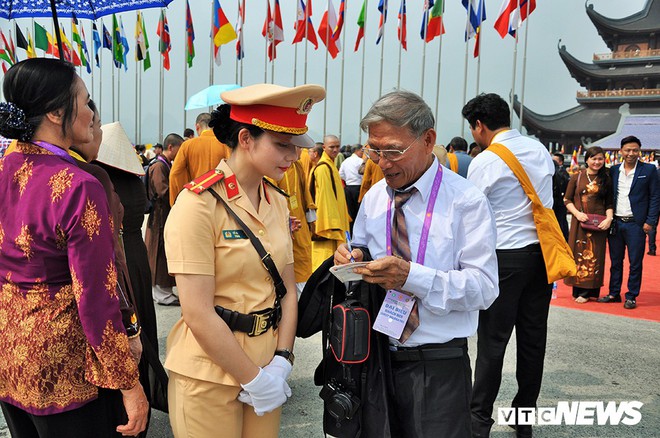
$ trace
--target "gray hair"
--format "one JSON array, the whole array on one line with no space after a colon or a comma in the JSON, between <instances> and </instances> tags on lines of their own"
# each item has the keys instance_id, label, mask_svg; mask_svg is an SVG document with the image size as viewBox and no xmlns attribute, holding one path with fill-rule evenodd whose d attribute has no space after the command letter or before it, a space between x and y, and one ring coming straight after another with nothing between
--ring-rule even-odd
<instances>
[{"instance_id":1,"label":"gray hair","mask_svg":"<svg viewBox=\"0 0 660 438\"><path fill-rule=\"evenodd\" d=\"M435 126L435 120L430 108L420 96L411 92L400 90L396 90L381 97L374 103L368 112L362 119L360 123L360 127L364 132L368 132L369 125L376 123L385 122L397 127L406 127L413 135L418 136Z\"/></svg>"}]
</instances>

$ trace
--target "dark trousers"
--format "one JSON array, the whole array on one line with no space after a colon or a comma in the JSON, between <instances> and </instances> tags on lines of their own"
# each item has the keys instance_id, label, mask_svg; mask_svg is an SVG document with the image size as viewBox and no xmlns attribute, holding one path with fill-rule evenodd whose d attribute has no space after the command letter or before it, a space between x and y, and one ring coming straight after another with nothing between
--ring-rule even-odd
<instances>
[{"instance_id":1,"label":"dark trousers","mask_svg":"<svg viewBox=\"0 0 660 438\"><path fill-rule=\"evenodd\" d=\"M472 427L474 436L487 436L494 421L492 417L494 404L500 388L505 351L514 327L516 328L517 357L516 362L516 377L518 384L518 391L512 402L512 407L535 407L541 386L547 333L547 322L552 286L548 284L544 261L539 247L537 243L521 249L497 251L499 270L499 296L489 308L480 312L478 332L478 347L471 407L472 417Z\"/></svg>"},{"instance_id":2,"label":"dark trousers","mask_svg":"<svg viewBox=\"0 0 660 438\"><path fill-rule=\"evenodd\" d=\"M610 273L609 294L615 296L620 296L623 277L623 259L627 247L630 268L627 286L628 290L625 295L626 300L635 300L639 294L641 285L642 275L642 263L645 251L646 236L642 227L635 222L623 222L617 219L616 224L616 232L614 236L609 236L608 240L611 263Z\"/></svg>"},{"instance_id":3,"label":"dark trousers","mask_svg":"<svg viewBox=\"0 0 660 438\"><path fill-rule=\"evenodd\" d=\"M657 248L656 245L657 226L654 226L648 234L648 240L649 250L651 253L655 253Z\"/></svg>"},{"instance_id":4,"label":"dark trousers","mask_svg":"<svg viewBox=\"0 0 660 438\"><path fill-rule=\"evenodd\" d=\"M121 391L116 390L100 389L98 398L76 409L58 414L39 416L31 414L6 402L0 402L0 405L12 437L17 438L100 438L121 437L122 435L115 430L118 425L126 424L128 420L123 407Z\"/></svg>"},{"instance_id":5,"label":"dark trousers","mask_svg":"<svg viewBox=\"0 0 660 438\"><path fill-rule=\"evenodd\" d=\"M471 370L466 339L455 339L445 344L427 345L422 347L420 360L394 360L394 355L391 362L393 383L392 405L390 423L392 437L411 438L431 437L456 438L467 438L471 437L469 404L471 392ZM425 348L431 349L443 358L424 358ZM443 355L442 348L447 348L452 354Z\"/></svg>"}]
</instances>

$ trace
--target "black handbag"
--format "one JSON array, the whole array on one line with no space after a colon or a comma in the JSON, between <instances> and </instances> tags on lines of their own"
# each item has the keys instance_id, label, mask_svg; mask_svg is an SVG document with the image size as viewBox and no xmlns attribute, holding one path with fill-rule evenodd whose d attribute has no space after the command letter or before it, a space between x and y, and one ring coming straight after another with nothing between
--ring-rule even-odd
<instances>
[{"instance_id":1,"label":"black handbag","mask_svg":"<svg viewBox=\"0 0 660 438\"><path fill-rule=\"evenodd\" d=\"M371 325L370 316L366 308L355 300L350 299L334 306L332 312L332 322L330 330L330 347L337 362L348 364L362 363L368 359L370 350L370 331Z\"/></svg>"}]
</instances>

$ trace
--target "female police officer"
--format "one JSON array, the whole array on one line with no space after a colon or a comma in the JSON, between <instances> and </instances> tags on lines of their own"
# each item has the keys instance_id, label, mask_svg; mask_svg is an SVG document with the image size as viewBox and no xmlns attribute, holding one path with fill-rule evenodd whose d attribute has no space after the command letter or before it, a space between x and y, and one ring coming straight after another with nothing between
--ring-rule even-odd
<instances>
[{"instance_id":1,"label":"female police officer","mask_svg":"<svg viewBox=\"0 0 660 438\"><path fill-rule=\"evenodd\" d=\"M324 88L314 85L287 88L269 84L260 84L223 93L221 97L226 103L213 112L210 125L218 139L232 149L231 158L220 162L217 168L189 183L176 200L165 227L165 240L169 272L176 276L183 316L174 326L168 338L166 366L170 371L169 398L170 419L175 436L274 437L278 435L281 406L291 393L286 381L293 364L293 346L297 316L297 302L287 204L284 197L264 181L264 176L279 180L296 159L295 143L299 145L306 130L306 118L313 104L325 98ZM265 268L270 257L275 264ZM259 244L263 245L263 254L257 251Z\"/></svg>"}]
</instances>

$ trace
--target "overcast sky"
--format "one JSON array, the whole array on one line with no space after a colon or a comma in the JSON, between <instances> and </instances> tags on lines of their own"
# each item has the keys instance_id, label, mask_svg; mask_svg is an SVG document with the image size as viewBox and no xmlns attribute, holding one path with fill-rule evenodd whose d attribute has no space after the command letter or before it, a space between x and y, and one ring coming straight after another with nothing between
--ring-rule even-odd
<instances>
[{"instance_id":1,"label":"overcast sky","mask_svg":"<svg viewBox=\"0 0 660 438\"><path fill-rule=\"evenodd\" d=\"M422 93L422 75L424 79L423 96L435 113L436 105L436 82L440 73L439 109L436 115L439 143L446 144L453 136L461 135L465 53L464 33L466 14L460 0L447 0L444 21L447 32L442 37L440 69L438 62L440 44L438 38L424 47L419 34L423 0L407 0L408 49L401 54L401 73L399 79L399 44L397 38L397 14L401 0L390 0L384 40L384 59L381 64L381 46L375 44L379 17L377 0L369 0L365 38L359 51L353 51L358 28L356 23L363 0L347 0L343 69L344 89L341 93L342 53L334 60L329 57L327 71L327 102L315 106L308 120L311 136L320 141L324 132L341 135L342 144L365 141L367 135L359 133L358 121L380 94L380 72L383 65L382 91L387 92L397 87L418 93ZM128 72L115 70L115 114L133 141L151 144L159 139L159 113L163 112L163 135L173 132L182 133L184 127L194 127L194 119L201 110L184 112L185 98L210 84L210 0L190 0L196 37L195 42L196 55L192 68L187 70L187 93L185 89L185 0L174 0L166 11L172 40L171 70L164 72L164 100L160 102L158 85L160 80L157 28L159 10L144 10L153 67L142 75L142 108L139 130L136 126L135 94L136 74L134 47L135 12L121 13L130 47ZM524 102L529 109L542 114L553 114L576 106L576 92L582 89L570 75L558 55L557 44L560 39L570 53L585 62L590 62L594 53L604 53L609 51L586 15L585 4L582 0L537 0L537 9L530 15ZM479 92L496 92L507 99L512 86L514 39L508 35L503 41L492 27L501 4L501 0L486 0L487 18L482 36ZM274 83L290 86L302 84L304 80L305 43L291 45L297 0L281 0L285 42L278 44L274 72ZM247 0L243 70L243 85L264 82L265 46L261 31L266 14L266 0ZM93 78L83 71L82 75L94 99L101 104L103 123L112 122L112 71L109 51L103 50L103 71L94 68ZM588 0L598 12L613 18L625 17L642 9L647 0ZM307 50L307 83L326 84L326 51L320 39L316 52L310 44ZM233 42L221 48L223 65L215 66L213 84L236 83L235 47ZM477 62L472 57L473 43L472 39L469 44L467 100L476 95ZM516 95L522 97L522 73L525 29L523 25L518 48ZM230 21L235 25L238 0L222 0L221 4ZM314 0L312 21L317 28L327 4L326 0ZM91 23L82 19L89 44L91 50ZM19 19L18 24L24 29L31 25L29 19ZM270 62L267 67L267 81L272 82ZM9 23L2 19L0 25L6 33ZM69 20L62 20L70 37ZM48 20L37 19L43 25L52 26ZM103 20L110 29L112 21L110 17ZM364 69L362 47L366 48ZM20 59L25 57L24 51L19 49ZM337 10L341 1L333 0ZM360 88L364 71L364 89Z\"/></svg>"}]
</instances>

